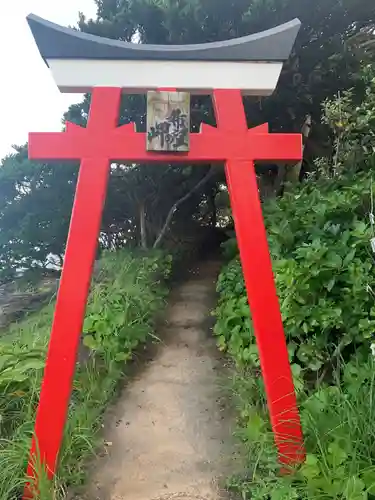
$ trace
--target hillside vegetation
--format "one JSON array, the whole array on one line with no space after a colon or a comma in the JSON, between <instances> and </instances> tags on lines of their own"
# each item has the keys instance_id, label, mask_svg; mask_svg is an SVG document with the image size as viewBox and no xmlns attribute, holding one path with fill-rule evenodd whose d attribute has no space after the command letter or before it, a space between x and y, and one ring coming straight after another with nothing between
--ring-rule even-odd
<instances>
[{"instance_id":1,"label":"hillside vegetation","mask_svg":"<svg viewBox=\"0 0 375 500\"><path fill-rule=\"evenodd\" d=\"M219 347L233 358L236 368L233 392L238 409L239 435L245 446L247 457L245 476L233 478L230 486L240 491L244 499L342 499L356 500L375 498L375 465L374 432L371 423L375 415L374 370L374 329L375 325L374 256L370 242L374 235L373 204L373 168L375 164L374 148L370 146L375 132L375 79L368 67L362 76L366 85L366 95L362 104L355 105L351 91L325 104L324 121L332 125L337 149L332 162L320 161L318 174L278 199L265 203L264 211L277 288L300 409L307 452L306 464L290 475L281 476L269 423L255 340L247 304L247 298L235 240L225 243L227 258L233 257L223 270L218 280L219 304L216 311L217 321L215 328Z\"/></svg>"},{"instance_id":2,"label":"hillside vegetation","mask_svg":"<svg viewBox=\"0 0 375 500\"><path fill-rule=\"evenodd\" d=\"M166 294L165 281L171 271L171 258L158 253L138 256L124 250L115 253L109 252L103 256L99 263L99 269L91 289L84 327L84 332L79 356L63 446L61 452L58 476L54 485L42 482L39 500L64 497L65 487L80 484L84 478L84 462L94 451L98 443L102 412L116 390L117 384L126 369L126 363L132 360L140 345L154 339L153 324L156 313L162 310ZM25 483L25 473L45 359L52 319L53 307L53 302L41 311L13 325L2 334L0 346L0 500L18 498Z\"/></svg>"}]
</instances>

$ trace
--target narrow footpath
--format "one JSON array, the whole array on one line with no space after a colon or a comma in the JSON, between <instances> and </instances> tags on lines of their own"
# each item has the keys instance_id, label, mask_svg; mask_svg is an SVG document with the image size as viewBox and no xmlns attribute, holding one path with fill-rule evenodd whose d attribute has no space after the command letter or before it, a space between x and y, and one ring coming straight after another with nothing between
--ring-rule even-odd
<instances>
[{"instance_id":1,"label":"narrow footpath","mask_svg":"<svg viewBox=\"0 0 375 500\"><path fill-rule=\"evenodd\" d=\"M228 498L221 486L228 472L228 463L231 458L231 421L226 410L221 403L223 367L211 332L212 320L210 313L215 305L215 284L221 262L212 260L203 262L200 267L191 271L188 278L171 292L164 322L157 333L161 340L154 357L125 387L117 403L109 410L104 429L107 453L97 458L94 462L86 498L90 500L219 500Z\"/></svg>"}]
</instances>

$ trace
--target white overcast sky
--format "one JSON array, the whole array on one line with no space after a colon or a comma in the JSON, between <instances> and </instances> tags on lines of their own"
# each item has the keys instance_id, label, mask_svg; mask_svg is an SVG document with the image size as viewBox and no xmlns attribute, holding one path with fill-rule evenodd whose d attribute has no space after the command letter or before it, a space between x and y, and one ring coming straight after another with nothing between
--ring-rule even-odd
<instances>
[{"instance_id":1,"label":"white overcast sky","mask_svg":"<svg viewBox=\"0 0 375 500\"><path fill-rule=\"evenodd\" d=\"M25 18L30 12L62 25L76 25L78 18L78 10L90 17L95 17L96 7L93 0L14 0L5 2L1 9L0 22L0 159L12 151L11 144L24 144L27 140L28 131L58 131L62 129L61 121L63 112L67 110L69 105L80 100L82 96L75 94L61 94L55 85L47 67L41 58L28 27Z\"/></svg>"}]
</instances>

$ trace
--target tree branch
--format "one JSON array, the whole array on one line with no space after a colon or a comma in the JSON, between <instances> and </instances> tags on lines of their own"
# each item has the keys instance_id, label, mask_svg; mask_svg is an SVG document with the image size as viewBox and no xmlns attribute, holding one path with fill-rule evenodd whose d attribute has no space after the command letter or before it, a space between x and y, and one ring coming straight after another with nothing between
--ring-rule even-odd
<instances>
[{"instance_id":1,"label":"tree branch","mask_svg":"<svg viewBox=\"0 0 375 500\"><path fill-rule=\"evenodd\" d=\"M214 167L211 167L207 174L203 178L185 195L176 202L171 208L167 216L164 224L157 238L154 243L153 248L158 248L163 240L172 220L174 214L180 205L186 201L196 192L209 180L212 175L214 171Z\"/></svg>"}]
</instances>

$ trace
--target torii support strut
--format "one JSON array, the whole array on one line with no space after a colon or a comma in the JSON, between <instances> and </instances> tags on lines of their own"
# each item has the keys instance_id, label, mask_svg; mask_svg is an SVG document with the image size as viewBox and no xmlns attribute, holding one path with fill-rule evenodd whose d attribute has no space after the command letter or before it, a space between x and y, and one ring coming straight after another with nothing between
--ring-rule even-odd
<instances>
[{"instance_id":1,"label":"torii support strut","mask_svg":"<svg viewBox=\"0 0 375 500\"><path fill-rule=\"evenodd\" d=\"M254 167L254 160L268 160L299 161L302 156L302 143L300 134L269 134L267 124L248 130L240 90L213 90L213 96L218 128L204 125L200 134L191 134L190 152L161 154L146 151L146 135L135 131L134 124L116 127L122 88L94 88L87 129L68 122L65 133L31 133L29 137L29 157L38 160L60 159L81 161L64 263L55 311L36 421L28 474L37 483L34 466L37 455L42 460L50 478L55 474L71 393L77 353L96 250L111 160L138 162L225 162L226 175L253 324L257 342L272 427L281 464L289 465L300 463L304 458L303 439L281 316L273 276Z\"/></svg>"}]
</instances>

